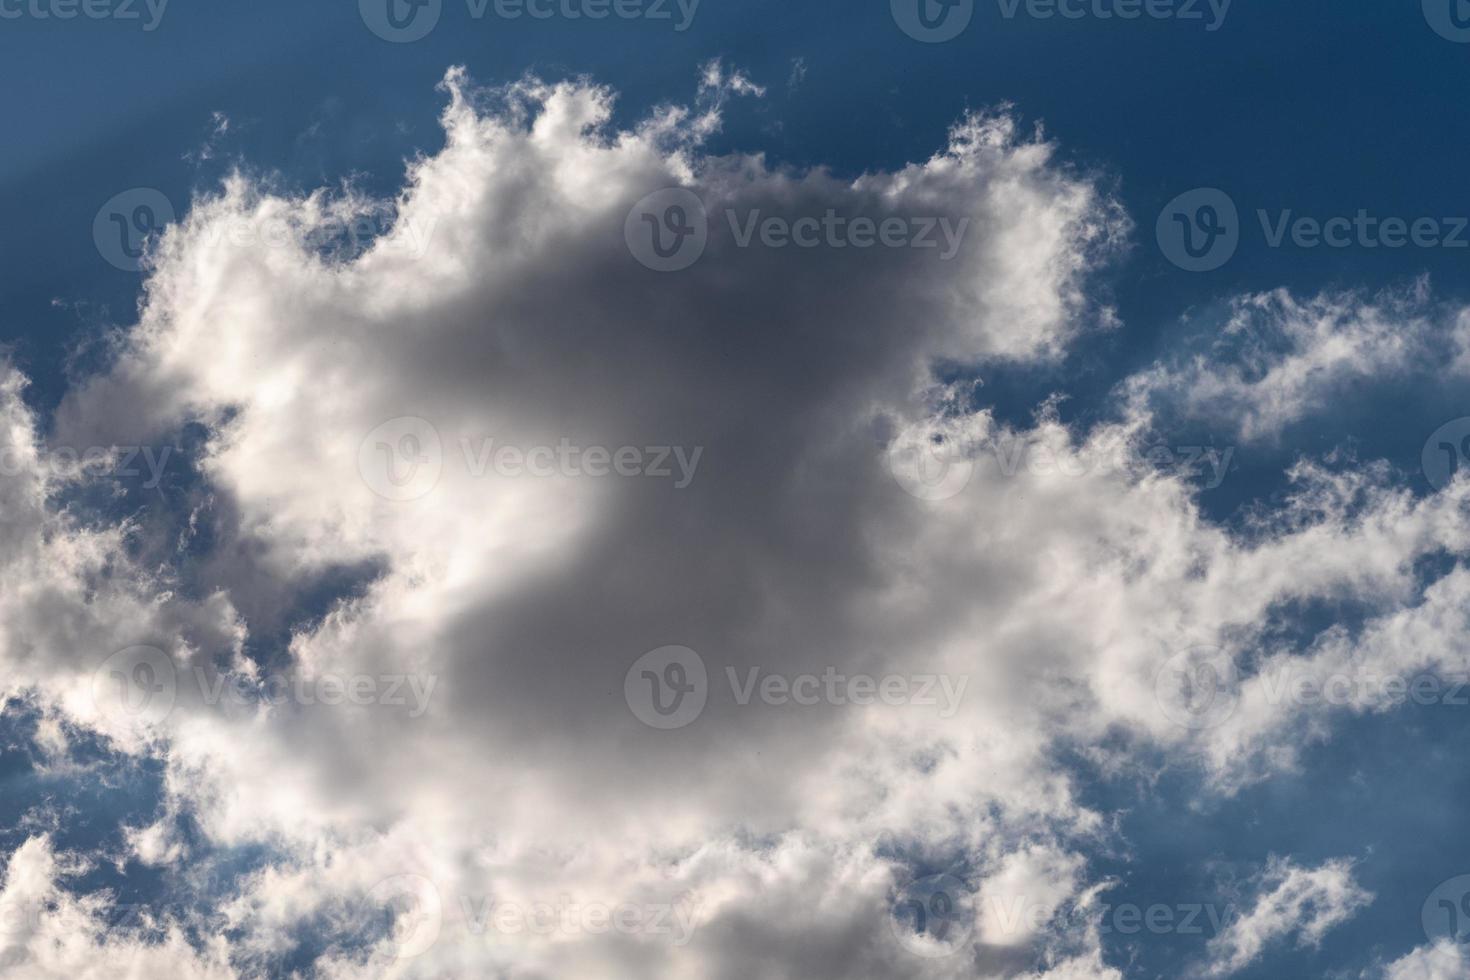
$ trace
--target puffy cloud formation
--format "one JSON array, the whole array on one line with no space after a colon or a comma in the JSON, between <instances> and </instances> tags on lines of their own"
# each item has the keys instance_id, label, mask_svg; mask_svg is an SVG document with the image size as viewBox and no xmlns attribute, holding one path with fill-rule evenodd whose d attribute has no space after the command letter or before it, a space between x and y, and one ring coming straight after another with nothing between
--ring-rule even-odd
<instances>
[{"instance_id":1,"label":"puffy cloud formation","mask_svg":"<svg viewBox=\"0 0 1470 980\"><path fill-rule=\"evenodd\" d=\"M1249 442L1276 439L1283 429L1327 408L1335 398L1371 381L1437 370L1446 348L1463 350L1464 329L1461 316L1449 317L1429 304L1427 282L1421 281L1413 288L1368 299L1354 294L1324 294L1303 301L1284 289L1235 299L1220 336L1208 352L1170 366L1160 366L1129 379L1130 392L1137 398L1172 403L1187 415L1208 419L1235 431L1238 438Z\"/></svg>"},{"instance_id":2,"label":"puffy cloud formation","mask_svg":"<svg viewBox=\"0 0 1470 980\"><path fill-rule=\"evenodd\" d=\"M1354 882L1350 862L1330 861L1318 868L1309 870L1294 866L1290 861L1275 861L1263 877L1262 890L1252 909L1210 942L1212 960L1209 975L1224 976L1237 972L1260 958L1271 944L1294 934L1301 945L1318 945L1328 931L1343 923L1372 901L1372 897Z\"/></svg>"},{"instance_id":3,"label":"puffy cloud formation","mask_svg":"<svg viewBox=\"0 0 1470 980\"><path fill-rule=\"evenodd\" d=\"M5 479L3 654L12 694L165 764L167 801L160 823L130 833L137 860L169 868L195 851L268 848L273 860L231 877L213 912L230 948L150 946L188 970L269 971L306 956L323 977L1113 977L1096 930L997 919L997 907L1088 908L1104 885L1087 861L1113 835L1112 816L1084 805L1059 748L1086 744L1091 763L1124 770L1153 752L1206 770L1222 792L1290 767L1304 715L1294 703L1252 695L1264 662L1287 655L1322 668L1408 658L1415 630L1446 633L1420 660L1450 659L1461 572L1424 588L1420 559L1464 550L1466 480L1418 500L1381 468L1347 472L1302 462L1286 501L1245 528L1223 528L1201 514L1195 455L1162 464L1149 450L1165 438L1140 391L1170 368L1124 386L1113 416L1084 431L1065 426L1045 394L1029 427L1005 423L947 368L1054 362L1082 332L1113 326L1094 279L1129 230L1115 202L1004 113L967 117L930 161L847 181L704 152L728 98L760 94L748 80L712 65L693 107L665 106L629 131L609 127L612 94L589 83L525 81L489 92L450 72L443 151L413 161L396 202L323 192L301 200L243 174L197 202L152 254L138 325L118 340L115 362L74 390L58 412L52 441L73 446L162 444L194 425L208 434L179 507L109 526L62 502L72 477ZM1385 312L1282 297L1260 302L1289 312L1291 349L1255 352L1253 372L1186 386L1241 421L1243 439L1315 407L1318 381L1366 358L1399 363ZM1275 864L1258 907L1216 949L1232 970L1291 933L1310 943L1363 902L1345 864L1307 870ZM1361 634L1327 633L1303 656L1281 646L1275 627L1295 604L1326 599L1362 605L1371 623ZM1205 648L1244 680L1205 707L1170 672ZM683 269L655 272L644 249L684 239L703 220L705 251ZM340 247L329 230L389 214L395 229L361 251ZM10 377L5 437L24 454L41 441ZM941 247L914 247L923 227Z\"/></svg>"},{"instance_id":4,"label":"puffy cloud formation","mask_svg":"<svg viewBox=\"0 0 1470 980\"><path fill-rule=\"evenodd\" d=\"M1430 946L1421 947L1389 965L1385 974L1386 980L1452 980L1465 976L1470 967L1463 946L1447 940Z\"/></svg>"},{"instance_id":5,"label":"puffy cloud formation","mask_svg":"<svg viewBox=\"0 0 1470 980\"><path fill-rule=\"evenodd\" d=\"M239 975L230 962L231 947L222 935L200 942L190 940L178 922L160 918L147 908L122 908L106 895L95 893L79 898L61 886L64 879L86 870L55 851L49 838L39 835L29 839L9 856L0 895L0 973L45 980L156 976L178 977L182 980L222 980Z\"/></svg>"}]
</instances>

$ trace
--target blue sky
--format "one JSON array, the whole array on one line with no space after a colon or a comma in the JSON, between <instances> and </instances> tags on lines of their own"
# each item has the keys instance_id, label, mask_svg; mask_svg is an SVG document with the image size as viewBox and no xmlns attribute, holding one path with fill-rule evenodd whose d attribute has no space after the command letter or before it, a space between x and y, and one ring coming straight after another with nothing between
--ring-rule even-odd
<instances>
[{"instance_id":1,"label":"blue sky","mask_svg":"<svg viewBox=\"0 0 1470 980\"><path fill-rule=\"evenodd\" d=\"M94 235L100 207L136 187L157 190L181 217L195 194L211 194L240 169L249 181L289 199L349 182L366 194L392 200L416 157L448 159L439 86L450 66L464 66L474 84L494 88L531 74L550 81L586 77L618 94L610 126L634 128L661 105L693 103L702 66L717 62L763 88L760 98L720 88L720 127L689 154L716 162L726 154L764 153L767 172L826 172L803 193L839 195L832 187L931 159L966 112L1010 113L1020 141L1041 125L1054 150L1030 222L1063 196L1060 187L1088 187L1115 203L1125 237L1107 248L1072 241L1045 258L1080 256L1076 299L1043 332L1055 357L1019 345L893 347L888 361L841 333L812 332L810 349L774 329L812 299L782 273L757 269L693 282L687 308L631 273L614 276L567 242L593 247L594 231L566 231L567 269L501 283L498 266L479 283L502 290L488 301L452 275L421 284L424 293L447 296L422 322L481 323L494 355L517 367L488 373L529 430L577 433L606 406L607 417L717 443L722 437L748 457L707 457L713 480L708 512L620 499L551 516L524 500L521 521L585 534L574 550L559 539L505 561L526 563L525 581L498 585L476 602L446 602L434 622L447 649L480 631L517 650L493 681L472 672L458 692L527 683L533 651L555 659L599 629L650 649L685 637L743 636L757 644L778 595L843 610L885 579L885 566L865 549L889 540L850 513L872 499L848 470L827 470L836 491L804 464L782 473L762 445L773 427L791 419L791 445L842 456L839 439L812 421L847 411L864 400L847 387L849 376L892 385L890 361L933 354L938 379L979 384L961 410L984 408L1019 432L1036 423L1038 407L1054 394L1074 439L1130 415L1121 393L1130 382L1148 389L1150 429L1171 445L1231 450L1224 478L1183 480L1199 519L1247 549L1273 541L1291 542L1304 580L1362 551L1362 567L1261 601L1261 614L1249 629L1219 613L1219 633L1200 644L1240 645L1242 670L1251 673L1276 652L1364 642L1376 619L1426 604L1427 589L1454 576L1465 550L1452 501L1427 529L1375 538L1362 530L1449 498L1421 471L1429 434L1466 413L1467 371L1453 366L1458 318L1469 300L1470 200L1462 190L1470 117L1460 108L1470 86L1470 45L1442 36L1436 1L1238 0L1202 19L1007 16L1005 0L975 0L971 22L941 44L905 36L887 2L792 4L701 0L684 31L672 20L476 19L462 0L444 0L437 26L424 39L392 44L371 31L356 2L202 4L170 0L155 23L139 4L140 19L39 18L30 6L0 2L5 153L0 155L0 343L30 383L25 399L40 438L113 440L121 435L193 448L224 437L237 413L252 420L212 463L175 470L161 488L124 482L99 494L48 497L46 506L87 528L119 528L131 521L118 561L137 562L139 587L169 593L165 620L126 619L148 636L114 636L111 649L175 636L198 657L212 636L221 646L204 654L223 670L233 621L244 637L240 662L293 671L292 635L328 636L332 610L367 595L393 609L391 587L412 591L414 562L396 524L338 546L321 545L342 527L372 527L381 518L325 517L334 501L296 507L330 479L303 468L257 499L248 458L230 456L255 438L271 448L309 438L252 429L299 350L286 341L231 340L227 331L210 347L179 325L203 308L223 323L238 310L303 328L351 316L303 285L181 304L159 323L191 367L185 370L145 345L104 336L134 326L146 274L114 266ZM982 824L1021 854L1028 847L1071 848L1090 883L1111 882L1110 901L1147 907L1206 905L1248 911L1271 892L1273 863L1324 871L1324 892L1229 975L1369 977L1435 938L1426 937L1421 912L1441 881L1470 871L1470 847L1457 832L1469 795L1470 704L1408 705L1282 723L1295 757L1242 736L1225 763L1203 742L1184 750L1122 708L1097 709L1097 723L1047 727L1046 773L1069 779L1077 807L1101 814L1105 828L1078 834L1075 812ZM111 743L61 706L41 681L1 692L17 699L0 715L0 850L12 855L38 827L51 827L56 849L92 854L96 867L69 882L75 893L107 888L216 913L249 872L279 862L300 870L311 848L301 841L256 840L214 807L164 784L167 754L148 741ZM738 418L681 414L682 392L663 398L619 387L611 340L547 326L521 337L515 331L543 317L619 326L622 309L765 315L773 326L687 340L676 331L630 339L628 379L667 360L716 397L765 404L776 421L745 433ZM397 415L455 414L437 399L475 386L459 375L492 354L447 329L441 351L377 341L364 333L361 374L410 361L398 381L409 395ZM1237 251L1220 268L1187 272L1171 262L1155 231L1181 194L1217 188L1236 208ZM1101 960L1070 976L1182 977L1212 955L1207 935L1109 933L1100 938ZM1370 247L1271 242L1287 213L1323 222L1366 213L1373 221L1432 219L1465 244ZM999 608L1029 608L1019 582L912 531L914 549L945 570L914 573L958 630L965 603L945 599L962 580L984 593L973 600L1001 622ZM381 937L346 927L334 900L318 895L292 945L234 963L269 975L310 974L319 956L362 952ZM703 544L741 542L728 564L709 556L687 582L649 580L661 515ZM1346 376L1314 389L1323 367L1272 403L1271 366L1341 335L1357 345ZM345 762L315 786L361 783L372 804L336 815L320 840L341 841L348 825L383 833L412 808L383 805L384 791ZM561 743L596 712L575 699L538 701L539 717L558 721L527 763L552 770L579 751ZM627 561L634 574L595 626L574 626L568 596L590 595L585 569ZM989 959L977 953L973 975L1038 976L1087 931ZM1001 853L973 843L960 858L921 834L896 846L913 869L973 872ZM1049 644L1066 645L1040 615L1013 629L1054 669L1038 704L1086 683ZM788 827L761 806L688 821L738 841L777 839ZM1362 480L1342 501L1304 491L1288 471L1299 459ZM140 858L128 830L149 823L189 854L187 862ZM1253 341L1235 347L1228 324L1253 306L1244 298L1280 290L1300 305L1262 305ZM1100 541L1135 511L1061 512L1035 538L1096 520ZM795 976L808 961L784 933L772 947L797 951L750 966L750 976ZM206 296L182 262L147 274L161 293ZM1133 558L1168 563L1174 502L1158 507L1157 548ZM811 492L824 501L800 522L766 494ZM1317 904L1349 907L1343 924L1303 941ZM45 659L46 641L0 634L22 664ZM260 384L213 375L208 362L238 357ZM381 667L402 639L391 627L366 642ZM875 299L859 288L825 305L854 316ZM1104 604L1081 580L1048 603ZM302 723L281 739L356 737ZM829 591L796 574L811 562L834 571ZM541 405L537 381L565 387L567 406ZM479 751L515 752L492 721ZM1218 554L1206 534L1182 550L1196 549L1201 570ZM24 959L0 963L16 976L48 976ZM1152 656L1168 656L1164 628L1147 631ZM863 635L845 611L828 636ZM1252 604L1250 581L1215 605ZM839 963L831 933L810 955ZM520 217L538 227L566 219L564 212ZM644 591L665 587L681 604L648 601ZM835 393L831 409L812 407L810 390ZM322 403L336 405L339 383L320 381ZM844 280L811 273L830 299ZM1178 572L1182 595L1194 578L1216 580L1196 569ZM616 690L588 667L588 692ZM1262 778L1237 779L1260 752ZM1351 866L1345 899L1333 861ZM912 316L938 318L937 310L913 300ZM1128 562L1092 574L1127 579ZM701 976L730 976L702 960ZM475 658L462 651L447 660L461 667Z\"/></svg>"}]
</instances>

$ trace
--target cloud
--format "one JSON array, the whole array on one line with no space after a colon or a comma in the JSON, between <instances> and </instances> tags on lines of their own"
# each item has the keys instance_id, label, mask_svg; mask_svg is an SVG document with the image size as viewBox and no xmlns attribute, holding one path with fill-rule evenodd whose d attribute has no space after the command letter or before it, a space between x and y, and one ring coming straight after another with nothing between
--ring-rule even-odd
<instances>
[{"instance_id":1,"label":"cloud","mask_svg":"<svg viewBox=\"0 0 1470 980\"><path fill-rule=\"evenodd\" d=\"M1304 869L1287 860L1275 860L1263 875L1255 905L1210 942L1211 961L1206 973L1211 976L1225 976L1238 972L1258 960L1270 946L1293 935L1301 946L1319 946L1327 932L1351 918L1372 901L1372 896L1353 881L1352 864L1344 860L1329 861L1315 869Z\"/></svg>"},{"instance_id":2,"label":"cloud","mask_svg":"<svg viewBox=\"0 0 1470 980\"><path fill-rule=\"evenodd\" d=\"M44 980L93 980L123 976L166 976L189 980L233 980L238 974L230 964L229 942L221 935L201 940L191 937L186 927L198 925L154 914L154 910L117 904L107 893L92 893L79 899L62 886L64 879L84 871L86 866L69 855L56 853L48 836L30 837L8 857L0 899L0 973Z\"/></svg>"},{"instance_id":3,"label":"cloud","mask_svg":"<svg viewBox=\"0 0 1470 980\"><path fill-rule=\"evenodd\" d=\"M1283 289L1233 299L1221 336L1208 353L1141 373L1129 380L1131 396L1170 404L1185 415L1232 426L1240 439L1252 442L1277 439L1284 429L1327 407L1331 399L1358 385L1404 376L1414 369L1433 369L1430 340L1446 337L1446 326L1427 302L1427 284L1421 281L1414 289L1369 299L1350 293L1326 293L1304 300Z\"/></svg>"},{"instance_id":4,"label":"cloud","mask_svg":"<svg viewBox=\"0 0 1470 980\"><path fill-rule=\"evenodd\" d=\"M1278 742L1292 708L1253 705L1213 730L1181 725L1156 680L1177 652L1210 644L1253 666L1291 603L1327 598L1364 605L1381 630L1457 593L1454 575L1425 592L1419 559L1463 552L1466 481L1418 501L1382 470L1299 465L1289 498L1240 530L1208 520L1191 470L1149 455L1172 437L1144 400L1123 398L1090 428L1065 425L1047 391L1029 424L1005 423L953 374L1056 363L1082 334L1115 325L1096 279L1129 230L1115 201L1004 112L967 116L929 161L848 180L705 151L727 99L758 88L718 65L705 69L692 106L665 105L625 131L610 127L613 93L583 80L477 89L460 69L446 76L445 148L413 161L393 202L346 193L292 197L241 173L199 200L152 254L139 318L106 371L75 387L56 415L53 437L72 445L128 445L206 435L169 507L95 529L63 504L71 482L7 481L3 559L7 677L54 714L165 764L163 821L128 835L136 858L161 867L257 848L271 859L219 887L233 966L270 970L308 951L323 976L883 977L1111 977L1097 933L997 922L991 897L1067 910L1096 895L1089 853L1112 842L1111 815L1085 805L1058 748L1087 745L1100 763L1128 767L1133 751L1207 769L1224 789L1286 769ZM1316 408L1316 372L1393 353L1387 313L1287 328L1287 349L1250 355L1263 382L1232 374L1210 398L1254 411L1251 435ZM1345 865L1305 872L1286 862L1219 957L1244 964L1285 934L1312 942L1360 898ZM639 202L676 186L691 191L710 220L705 253L678 272L646 268L625 236ZM965 227L955 256L907 245L793 247L736 230L766 220ZM177 670L172 711L123 719L99 709L93 674L116 650L155 645ZM702 710L675 729L646 724L630 701L647 653L688 649L706 676ZM392 229L359 250L323 231L387 215ZM38 442L13 380L6 433L23 455ZM418 713L384 695L391 678L434 682ZM373 699L324 701L333 684L372 681ZM1355 340L1341 357L1320 352L1341 320ZM694 660L651 678L682 690ZM1279 296L1271 307L1301 320L1302 302ZM683 225L695 205L648 214ZM169 821L197 832L187 853Z\"/></svg>"},{"instance_id":5,"label":"cloud","mask_svg":"<svg viewBox=\"0 0 1470 980\"><path fill-rule=\"evenodd\" d=\"M1465 975L1470 965L1467 961L1463 947L1451 941L1446 940L1431 946L1421 947L1388 965L1383 975L1388 980L1454 980Z\"/></svg>"}]
</instances>

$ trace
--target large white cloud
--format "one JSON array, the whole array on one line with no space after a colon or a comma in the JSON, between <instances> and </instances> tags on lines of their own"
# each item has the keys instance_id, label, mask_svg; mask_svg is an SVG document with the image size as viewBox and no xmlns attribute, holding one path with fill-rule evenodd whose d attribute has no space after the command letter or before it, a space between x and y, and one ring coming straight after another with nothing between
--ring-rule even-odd
<instances>
[{"instance_id":1,"label":"large white cloud","mask_svg":"<svg viewBox=\"0 0 1470 980\"><path fill-rule=\"evenodd\" d=\"M444 150L412 162L402 196L390 206L349 195L291 199L244 175L197 202L154 254L139 319L108 371L70 394L54 435L69 445L148 443L198 421L211 433L192 512L173 529L207 557L190 565L186 602L169 573L135 574L180 541L142 534L128 559L119 532L64 528L44 486L6 484L22 503L2 572L26 583L4 649L20 688L135 751L166 751L170 815L188 811L212 846L269 843L281 859L236 883L224 904L240 969L289 952L306 918L342 940L318 964L331 976L884 977L1107 976L1096 931L998 923L993 910L1016 903L1065 911L1095 899L1087 849L1111 834L1109 816L1083 807L1053 748L1083 742L1100 765L1126 766L1136 744L1208 766L1224 789L1291 764L1293 705L1241 700L1221 725L1196 726L1156 681L1178 652L1211 645L1252 673L1272 618L1289 602L1327 597L1365 603L1379 620L1361 643L1324 636L1315 658L1396 657L1391 637L1459 588L1455 575L1422 594L1414 562L1464 537L1466 481L1416 502L1383 471L1345 473L1303 463L1290 501L1242 533L1203 518L1190 475L1146 452L1164 440L1144 399L1123 397L1113 420L1073 432L1046 402L1029 428L1003 425L966 386L937 384L936 365L1052 360L1081 332L1113 325L1090 282L1128 229L1114 202L1004 114L968 117L931 161L850 181L702 151L726 99L758 89L712 66L693 108L665 107L628 132L608 128L612 94L587 83L526 81L489 93L450 72ZM725 216L824 217L828 212L967 228L954 258L932 249L740 246ZM181 668L177 708L150 726L119 723L90 698L90 671L112 652L141 642L163 646ZM278 669L315 691L335 677L435 679L425 703L210 705L205 695L223 668L256 678ZM710 678L703 713L674 731L646 726L625 701L625 676L640 656L674 644L698 652ZM710 220L706 254L681 272L650 271L624 240L631 207L674 185L696 192ZM1297 378L1345 359L1298 351L1220 389L1246 437L1317 404ZM848 685L807 705L740 699L752 675L936 678L937 704L854 704ZM363 567L378 574L266 664L244 658L245 638L280 624L302 592ZM1377 357L1391 346L1369 316L1314 317L1300 347ZM320 250L322 228L388 209L400 230L359 255ZM606 447L601 465L541 453L544 475L494 461L503 447ZM134 830L139 857L166 864L185 854L165 825ZM666 446L672 475L618 476L612 462L626 446L640 466ZM939 894L946 920L917 934L895 910ZM14 443L34 446L34 426L11 396ZM48 605L81 622L62 649ZM88 555L92 566L43 560L44 546ZM99 603L85 583L102 566L117 567ZM397 929L365 909L395 893ZM1226 960L1256 956L1245 932Z\"/></svg>"}]
</instances>

